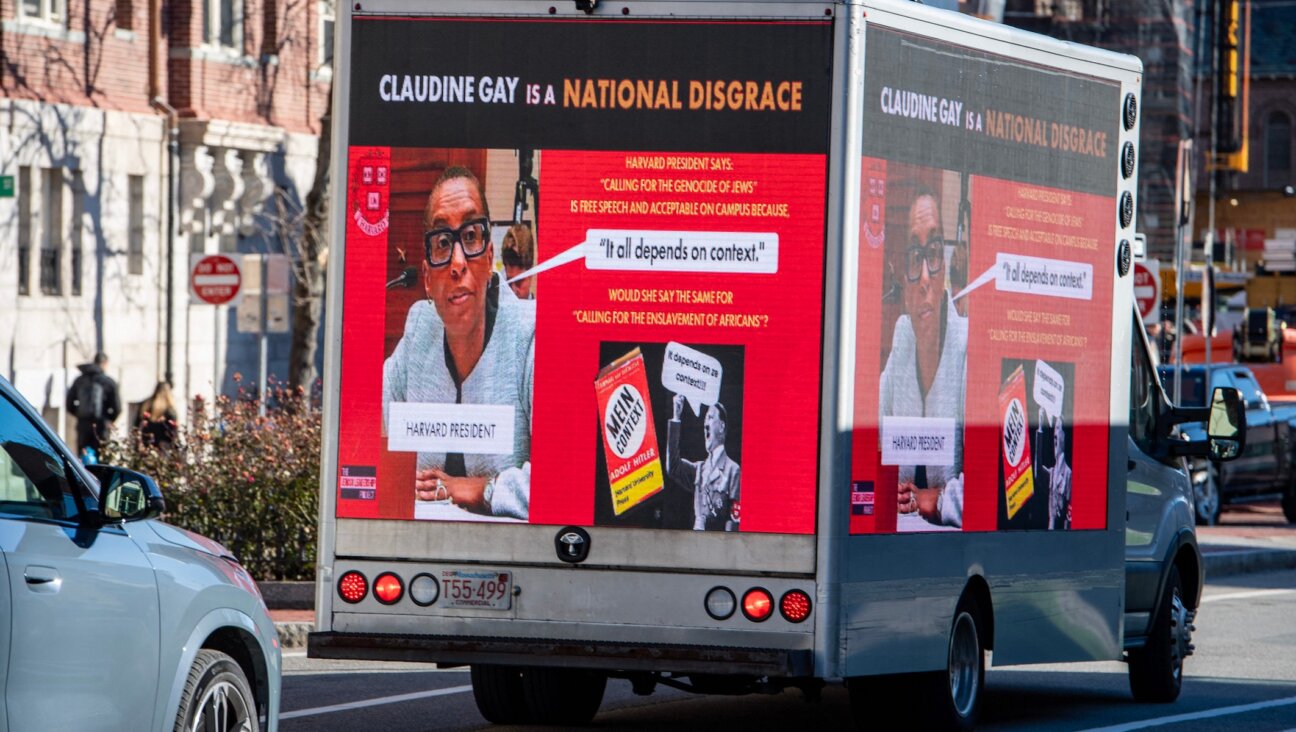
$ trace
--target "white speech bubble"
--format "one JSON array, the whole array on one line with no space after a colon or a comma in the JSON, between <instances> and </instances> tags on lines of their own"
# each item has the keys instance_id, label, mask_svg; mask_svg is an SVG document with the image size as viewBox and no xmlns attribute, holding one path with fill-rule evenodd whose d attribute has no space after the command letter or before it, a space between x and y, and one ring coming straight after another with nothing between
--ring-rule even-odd
<instances>
[{"instance_id":1,"label":"white speech bubble","mask_svg":"<svg viewBox=\"0 0 1296 732\"><path fill-rule=\"evenodd\" d=\"M1050 419L1055 419L1062 416L1062 409L1066 386L1065 381L1060 373L1043 361L1037 359L1035 367L1033 394L1035 401L1045 412Z\"/></svg>"},{"instance_id":2,"label":"white speech bubble","mask_svg":"<svg viewBox=\"0 0 1296 732\"><path fill-rule=\"evenodd\" d=\"M511 283L583 258L588 268L597 270L730 273L745 274L776 274L778 269L778 233L613 230L588 229L584 241L509 279Z\"/></svg>"},{"instance_id":3,"label":"white speech bubble","mask_svg":"<svg viewBox=\"0 0 1296 732\"><path fill-rule=\"evenodd\" d=\"M669 342L666 347L661 377L661 384L670 391L685 397L696 416L700 416L701 406L712 405L718 401L723 373L723 368L717 359L690 347L674 342Z\"/></svg>"},{"instance_id":4,"label":"white speech bubble","mask_svg":"<svg viewBox=\"0 0 1296 732\"><path fill-rule=\"evenodd\" d=\"M895 465L952 466L955 459L955 418L905 417L893 416L881 418L882 465Z\"/></svg>"},{"instance_id":5,"label":"white speech bubble","mask_svg":"<svg viewBox=\"0 0 1296 732\"><path fill-rule=\"evenodd\" d=\"M507 405L393 402L389 405L388 420L388 450L395 452L427 452L487 455L510 455L514 449L515 407Z\"/></svg>"},{"instance_id":6,"label":"white speech bubble","mask_svg":"<svg viewBox=\"0 0 1296 732\"><path fill-rule=\"evenodd\" d=\"M993 280L997 291L1086 300L1093 300L1093 266L1088 263L1035 257L1009 253L997 253L996 264L984 272L952 298L957 301L982 286Z\"/></svg>"}]
</instances>

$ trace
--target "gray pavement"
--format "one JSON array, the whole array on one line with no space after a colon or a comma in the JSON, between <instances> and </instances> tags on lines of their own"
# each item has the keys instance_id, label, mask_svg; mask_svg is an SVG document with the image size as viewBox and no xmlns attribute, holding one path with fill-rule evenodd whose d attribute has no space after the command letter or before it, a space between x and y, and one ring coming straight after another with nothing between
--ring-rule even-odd
<instances>
[{"instance_id":1,"label":"gray pavement","mask_svg":"<svg viewBox=\"0 0 1296 732\"><path fill-rule=\"evenodd\" d=\"M1296 525L1288 523L1276 501L1225 508L1219 526L1198 528L1198 542L1202 552L1208 585L1215 579L1250 573L1296 568ZM311 595L300 591L285 595L275 591L266 594L284 649L304 648L307 634L315 628L313 611L303 608L300 599ZM287 596L298 598L293 600L277 600Z\"/></svg>"}]
</instances>

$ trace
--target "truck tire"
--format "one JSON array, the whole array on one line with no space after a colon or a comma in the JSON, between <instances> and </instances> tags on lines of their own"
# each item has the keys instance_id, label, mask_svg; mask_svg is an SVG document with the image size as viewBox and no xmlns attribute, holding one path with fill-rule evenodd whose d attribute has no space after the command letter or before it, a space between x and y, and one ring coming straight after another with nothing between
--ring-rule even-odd
<instances>
[{"instance_id":1,"label":"truck tire","mask_svg":"<svg viewBox=\"0 0 1296 732\"><path fill-rule=\"evenodd\" d=\"M474 699L479 711L486 720L495 724L508 725L527 724L532 721L525 699L522 682L523 668L485 664L472 664L470 674Z\"/></svg>"},{"instance_id":2,"label":"truck tire","mask_svg":"<svg viewBox=\"0 0 1296 732\"><path fill-rule=\"evenodd\" d=\"M588 724L598 712L605 691L607 675L587 670L541 667L526 668L522 676L522 687L531 723L569 727Z\"/></svg>"},{"instance_id":3,"label":"truck tire","mask_svg":"<svg viewBox=\"0 0 1296 732\"><path fill-rule=\"evenodd\" d=\"M1145 646L1130 652L1128 660L1130 689L1135 699L1140 702L1169 703L1176 700L1181 690L1184 658L1192 652L1191 638L1193 613L1186 608L1182 601L1183 587L1178 567L1172 565L1167 576L1163 595L1156 615L1151 624Z\"/></svg>"},{"instance_id":4,"label":"truck tire","mask_svg":"<svg viewBox=\"0 0 1296 732\"><path fill-rule=\"evenodd\" d=\"M975 599L965 595L956 609L949 640L946 670L921 674L922 706L918 713L925 718L918 728L927 729L956 730L960 732L970 732L974 729L980 712L984 686L985 656L985 626Z\"/></svg>"},{"instance_id":5,"label":"truck tire","mask_svg":"<svg viewBox=\"0 0 1296 732\"><path fill-rule=\"evenodd\" d=\"M1206 480L1201 484L1193 483L1195 516L1195 523L1199 526L1213 526L1218 524L1222 508L1222 500L1219 489L1220 483L1217 466L1209 463L1206 470Z\"/></svg>"},{"instance_id":6,"label":"truck tire","mask_svg":"<svg viewBox=\"0 0 1296 732\"><path fill-rule=\"evenodd\" d=\"M203 648L197 654L187 676L174 726L175 732L223 732L227 730L244 730L256 732L260 729L255 698L243 670L233 658L217 650Z\"/></svg>"},{"instance_id":7,"label":"truck tire","mask_svg":"<svg viewBox=\"0 0 1296 732\"><path fill-rule=\"evenodd\" d=\"M1284 493L1281 502L1284 515L1289 522L1296 524L1296 476L1293 476Z\"/></svg>"}]
</instances>

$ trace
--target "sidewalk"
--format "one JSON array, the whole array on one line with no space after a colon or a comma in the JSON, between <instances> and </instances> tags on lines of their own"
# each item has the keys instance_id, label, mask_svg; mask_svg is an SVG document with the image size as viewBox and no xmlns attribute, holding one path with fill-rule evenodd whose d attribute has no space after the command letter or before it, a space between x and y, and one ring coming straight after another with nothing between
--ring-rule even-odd
<instances>
[{"instance_id":1,"label":"sidewalk","mask_svg":"<svg viewBox=\"0 0 1296 732\"><path fill-rule=\"evenodd\" d=\"M1219 527L1198 527L1198 542L1204 559L1207 582L1227 576L1282 569L1296 568L1296 525L1289 524L1276 503L1225 508ZM271 609L270 613L276 624L283 648L287 650L304 649L307 634L314 630L314 611L307 609ZM278 604L267 595L267 602L272 605Z\"/></svg>"}]
</instances>

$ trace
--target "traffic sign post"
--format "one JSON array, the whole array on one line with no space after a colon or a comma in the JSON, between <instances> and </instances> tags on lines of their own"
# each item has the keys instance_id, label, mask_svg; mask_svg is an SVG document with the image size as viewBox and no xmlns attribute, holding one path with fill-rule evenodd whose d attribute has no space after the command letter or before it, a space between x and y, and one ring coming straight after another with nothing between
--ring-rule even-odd
<instances>
[{"instance_id":1,"label":"traffic sign post","mask_svg":"<svg viewBox=\"0 0 1296 732\"><path fill-rule=\"evenodd\" d=\"M1135 261L1133 270L1134 276L1134 294L1139 312L1145 325L1155 324L1161 320L1161 286L1159 264L1156 260Z\"/></svg>"},{"instance_id":2,"label":"traffic sign post","mask_svg":"<svg viewBox=\"0 0 1296 732\"><path fill-rule=\"evenodd\" d=\"M195 254L191 256L190 279L190 293L198 302L214 305L226 305L235 302L241 293L242 275L239 263L232 257L220 254L208 255Z\"/></svg>"}]
</instances>

